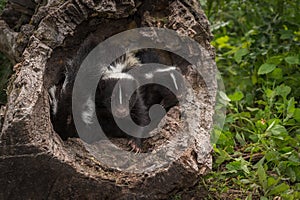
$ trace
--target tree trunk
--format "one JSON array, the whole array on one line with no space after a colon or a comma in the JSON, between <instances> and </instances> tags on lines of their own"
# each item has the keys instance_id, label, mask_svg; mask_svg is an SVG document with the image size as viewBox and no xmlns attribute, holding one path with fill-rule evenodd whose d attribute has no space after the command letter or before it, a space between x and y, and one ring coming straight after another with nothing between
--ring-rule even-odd
<instances>
[{"instance_id":1,"label":"tree trunk","mask_svg":"<svg viewBox=\"0 0 300 200\"><path fill-rule=\"evenodd\" d=\"M8 90L8 102L5 108L0 143L0 199L168 199L178 192L194 186L202 175L211 169L212 164L210 138L210 132L212 128L216 90L214 58L214 50L210 44L212 36L209 30L209 24L197 0L158 1L120 0L105 0L101 1L83 0L53 1L9 0L0 20L0 50L15 64L14 71ZM187 56L193 58L202 57L203 67L200 75L195 67L189 62L171 52L159 50L147 51L156 54L160 63L178 66L192 88L193 99L189 99L182 105L172 107L154 131L154 136L145 140L144 145L150 149L163 149L166 142L182 130L187 131L187 135L180 135L178 140L184 148L179 151L166 150L164 156L177 157L166 164L161 165L160 160L150 160L152 155L136 154L129 158L128 154L108 155L108 162L118 163L112 167L92 154L90 150L98 147L86 143L78 138L62 139L62 133L56 133L53 128L48 91L51 86L58 83L65 64L70 60L76 59L77 52L87 40L97 38L95 42L99 43L118 33L139 27L153 27L173 29L182 36L188 36L200 44L206 52L194 52L189 42L179 47L174 44L171 48L188 49ZM154 41L157 46L164 45L167 39L154 36L158 29L153 29L152 35L144 35L149 41ZM104 139L96 143L103 148L111 148ZM131 157L138 160L131 165L126 164ZM125 139L115 138L115 143L124 143ZM132 170L143 167L144 171Z\"/></svg>"}]
</instances>

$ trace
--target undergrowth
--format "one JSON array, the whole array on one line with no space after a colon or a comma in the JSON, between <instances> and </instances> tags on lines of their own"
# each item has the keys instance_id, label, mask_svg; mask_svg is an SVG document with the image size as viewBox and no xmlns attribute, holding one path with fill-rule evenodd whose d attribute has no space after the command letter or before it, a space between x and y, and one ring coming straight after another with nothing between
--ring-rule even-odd
<instances>
[{"instance_id":1,"label":"undergrowth","mask_svg":"<svg viewBox=\"0 0 300 200\"><path fill-rule=\"evenodd\" d=\"M212 44L216 49L216 61L226 89L226 93L220 92L220 103L227 107L226 118L224 127L215 127L212 138L217 139L214 143L214 157L213 172L203 179L203 183L211 194L208 199L284 199L293 200L300 199L300 109L299 105L300 95L300 0L280 1L256 1L226 0L208 1L202 0L201 3L212 25L212 31L215 37Z\"/></svg>"}]
</instances>

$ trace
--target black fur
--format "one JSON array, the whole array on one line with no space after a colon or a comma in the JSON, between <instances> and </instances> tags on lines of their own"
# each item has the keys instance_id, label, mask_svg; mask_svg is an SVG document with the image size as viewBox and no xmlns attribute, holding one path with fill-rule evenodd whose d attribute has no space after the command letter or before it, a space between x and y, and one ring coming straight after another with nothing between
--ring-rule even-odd
<instances>
[{"instance_id":1,"label":"black fur","mask_svg":"<svg viewBox=\"0 0 300 200\"><path fill-rule=\"evenodd\" d=\"M121 68L115 69L115 63L124 64L127 60L133 58L128 58L128 56L134 56L132 55L125 55L120 58L108 68L108 69L104 71L98 85L96 99L96 110L98 119L101 126L103 130L108 136L113 137L126 137L133 138L135 142L136 148L141 148L142 140L141 138L137 137L134 138L123 132L117 125L113 118L113 114L120 120L125 123L131 116L132 120L140 127L136 130L132 130L136 135L141 136L144 134L144 130L143 126L147 125L149 123L149 119L147 111L147 107L145 105L143 97L139 88L139 84L137 80L127 72L131 67L135 67L138 65L128 66L125 65ZM126 105L124 101L129 98L129 105ZM116 96L113 95L113 90L116 86ZM133 95L130 97L130 91L134 91ZM113 104L114 110L110 109Z\"/></svg>"},{"instance_id":2,"label":"black fur","mask_svg":"<svg viewBox=\"0 0 300 200\"><path fill-rule=\"evenodd\" d=\"M151 79L152 79L157 83L149 84L145 85L143 88L145 96L144 97L145 101L145 105L149 108L153 105L155 104L159 104L163 106L167 111L172 107L178 104L179 100L184 97L183 96L185 91L183 90L185 89L184 85L184 81L178 70L174 67L170 67L166 68L159 68L154 71L148 73L151 75ZM167 87L163 86L164 84L172 88L169 89ZM172 73L173 77L172 79L171 75Z\"/></svg>"},{"instance_id":3,"label":"black fur","mask_svg":"<svg viewBox=\"0 0 300 200\"><path fill-rule=\"evenodd\" d=\"M109 66L106 67L100 72L101 76L97 89L94 102L96 115L101 126L106 135L110 137L127 137L133 139L137 148L141 148L142 140L140 137L133 137L123 132L117 125L113 118L113 113L121 119L126 121L130 116L135 123L141 127L136 130L131 130L141 137L145 132L144 126L148 125L150 121L148 113L151 106L155 104L161 104L167 110L178 103L178 98L183 95L181 89L175 94L163 86L155 84L150 84L145 86L139 87L139 79L132 76L132 78L123 78L121 76L127 77L131 76L128 71L133 68L141 66L138 60L132 53L122 56ZM97 44L93 38L85 41L76 54L74 58L65 63L65 70L62 74L60 80L54 85L50 89L55 86L56 90L50 94L50 103L52 108L51 117L54 129L61 137L64 140L70 137L79 137L74 124L72 112L72 91L77 72L81 63L88 54ZM112 97L112 92L118 81L122 82L121 83L123 95L128 93L131 88L137 88L131 97L129 103L129 109L123 104L118 103L118 97ZM152 72L153 78L159 81L171 81L170 76L172 70L161 72L157 71ZM175 77L176 83L180 89L182 88L180 77ZM143 61L149 62L153 62L153 58L145 55ZM57 109L54 113L54 101L57 101ZM111 110L111 104L112 102L116 110ZM89 123L95 123L94 119ZM83 119L83 124L87 123ZM125 96L121 99L126 100ZM172 81L169 85L172 85Z\"/></svg>"},{"instance_id":4,"label":"black fur","mask_svg":"<svg viewBox=\"0 0 300 200\"><path fill-rule=\"evenodd\" d=\"M56 87L55 96L50 95L51 118L55 132L59 134L64 141L70 137L78 137L77 131L73 120L72 109L72 94L74 82L79 68L81 64L84 59L93 48L98 44L96 39L93 36L85 40L81 46L72 58L66 59L66 62L64 64L64 69L60 76L59 81L54 85L49 88L49 94L52 87ZM53 102L55 99L57 102L57 110L55 114L53 111L53 106L54 108Z\"/></svg>"}]
</instances>

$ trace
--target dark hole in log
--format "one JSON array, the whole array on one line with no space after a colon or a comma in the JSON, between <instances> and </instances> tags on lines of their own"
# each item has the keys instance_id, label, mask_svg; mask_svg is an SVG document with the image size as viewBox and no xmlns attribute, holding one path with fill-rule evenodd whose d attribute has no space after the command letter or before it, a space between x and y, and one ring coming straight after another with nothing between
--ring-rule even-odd
<instances>
[{"instance_id":1,"label":"dark hole in log","mask_svg":"<svg viewBox=\"0 0 300 200\"><path fill-rule=\"evenodd\" d=\"M81 63L91 49L92 50L95 46L95 41L89 41L82 44L88 47L82 47L74 58L67 61L61 59L60 62L65 64L64 65L63 69L56 69L56 83L50 85L49 89L51 109L51 117L54 129L64 141L71 137L78 137L74 123L72 113L72 95L73 83L78 69ZM133 120L137 125L142 127L149 124L149 110L153 105L158 104L162 106L167 113L174 106L178 105L178 101L177 96L166 87L161 85L151 83L139 87L130 98L130 102L133 101L133 96L137 98L137 90L141 91L138 97L142 102L145 108L143 111L139 106L137 113L131 110L130 114ZM96 92L95 101L96 111L98 120L102 129L109 138L131 138L127 134L120 130L114 120L110 109L111 101L107 102L105 100L100 90L98 89L102 87L100 81ZM159 70L163 71L167 70L169 65L175 65L171 58L171 53L166 51L151 49L146 49L136 53L136 57L143 63L161 63L168 66ZM117 82L112 81L108 81L108 87L112 90ZM162 79L166 79L170 72L164 72ZM179 61L181 58L173 54L174 60ZM159 123L161 119L156 119L156 126ZM125 146L122 140L118 145ZM111 94L105 97L111 99ZM117 101L122 97L115 97ZM157 71L149 71L151 74ZM66 76L71 76L71 80L66 80L70 78ZM186 62L180 61L181 65ZM170 67L171 71L175 67ZM106 102L106 105L100 103ZM177 81L175 77L173 81ZM182 68L184 71L185 67Z\"/></svg>"},{"instance_id":2,"label":"dark hole in log","mask_svg":"<svg viewBox=\"0 0 300 200\"><path fill-rule=\"evenodd\" d=\"M55 132L59 134L62 139L66 140L71 137L78 137L75 126L73 122L72 109L72 80L65 89L64 83L66 78L66 67L70 69L68 73L70 73L75 77L81 63L91 50L98 44L111 36L121 32L127 30L141 26L139 19L139 14L127 18L118 20L112 19L94 18L84 22L78 26L73 36L65 39L63 47L56 48L47 64L44 87L49 91L52 103L51 119ZM144 49L136 52L136 55L142 63L160 63L169 66L176 66L184 76L186 76L189 63L180 57L176 55L166 51L155 49ZM147 102L147 113L150 107L155 104L165 104L164 108L168 111L178 103L174 95L171 94L166 98L156 96L157 100L151 103ZM109 120L109 123L105 123L110 117L102 119L97 113L98 121L104 126L111 126L115 127L115 123ZM53 96L57 96L58 103L55 109L53 105ZM153 90L150 88L157 88L157 85L153 84L150 87L148 84L148 90ZM155 90L166 90L163 86ZM61 90L65 90L65 94L61 95ZM152 93L155 97L155 92ZM124 136L124 134L119 135Z\"/></svg>"}]
</instances>

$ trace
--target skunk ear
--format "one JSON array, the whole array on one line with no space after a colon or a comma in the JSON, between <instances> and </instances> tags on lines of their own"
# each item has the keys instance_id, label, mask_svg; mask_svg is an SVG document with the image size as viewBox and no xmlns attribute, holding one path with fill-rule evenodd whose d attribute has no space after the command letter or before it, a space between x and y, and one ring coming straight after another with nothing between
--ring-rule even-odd
<instances>
[{"instance_id":1,"label":"skunk ear","mask_svg":"<svg viewBox=\"0 0 300 200\"><path fill-rule=\"evenodd\" d=\"M106 84L105 80L100 80L99 83L99 88L100 90L104 90L104 89L106 85Z\"/></svg>"}]
</instances>

